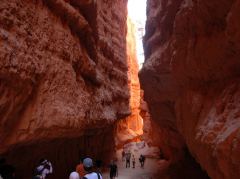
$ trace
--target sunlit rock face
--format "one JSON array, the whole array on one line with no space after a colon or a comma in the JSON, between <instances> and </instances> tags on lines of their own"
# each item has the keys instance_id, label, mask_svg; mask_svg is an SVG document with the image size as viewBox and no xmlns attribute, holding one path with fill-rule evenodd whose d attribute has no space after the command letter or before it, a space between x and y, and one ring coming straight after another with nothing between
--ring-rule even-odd
<instances>
[{"instance_id":1,"label":"sunlit rock face","mask_svg":"<svg viewBox=\"0 0 240 179\"><path fill-rule=\"evenodd\" d=\"M196 160L211 178L222 179L224 178L229 179L239 178L240 159L239 154L240 147L239 143L240 139L239 130L240 126L239 109L239 81L240 63L239 59L240 39L240 26L239 22L240 14L240 0L210 1L205 0L199 1L186 0L166 1L148 0L146 32L144 40L144 45L146 60L143 68L140 74L140 80L145 93L145 98L149 105L150 112L152 117L159 125L164 134L161 137L166 143L164 152L170 151L170 158L174 158L178 159L182 158L182 150L185 143Z\"/></svg>"},{"instance_id":2,"label":"sunlit rock face","mask_svg":"<svg viewBox=\"0 0 240 179\"><path fill-rule=\"evenodd\" d=\"M76 0L45 0L33 1L1 0L0 15L0 139L0 153L6 152L13 156L17 150L11 150L26 146L25 151L43 142L50 145L49 149L55 149L54 145L50 144L52 140L62 141L62 146L67 138L96 135L92 130L96 130L99 135L106 134L106 127L113 128L114 123L130 114L129 100L128 71L126 45L127 21L127 0L115 0L111 1L99 0L80 1ZM104 149L101 142L95 145L100 151ZM78 147L87 147L87 144L81 143ZM109 135L113 135L113 130L109 130ZM102 141L107 139L99 139Z\"/></svg>"},{"instance_id":3,"label":"sunlit rock face","mask_svg":"<svg viewBox=\"0 0 240 179\"><path fill-rule=\"evenodd\" d=\"M138 75L138 70L139 70L136 53L136 39L135 34L136 31L135 26L129 17L128 16L127 23L128 28L127 31L127 35L126 39L127 45L127 56L128 74L127 72L128 78L128 84L130 92L130 99L129 103L131 112L131 115L123 119L117 123L116 138L116 143L117 147L121 147L126 143L132 141L136 141L140 140L140 137L143 133L143 121L141 116L140 115L140 85Z\"/></svg>"}]
</instances>

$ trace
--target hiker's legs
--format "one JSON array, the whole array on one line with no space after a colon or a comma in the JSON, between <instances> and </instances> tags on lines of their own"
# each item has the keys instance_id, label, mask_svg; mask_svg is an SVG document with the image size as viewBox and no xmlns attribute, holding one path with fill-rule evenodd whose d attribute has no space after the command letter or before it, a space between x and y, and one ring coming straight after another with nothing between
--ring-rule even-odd
<instances>
[{"instance_id":1,"label":"hiker's legs","mask_svg":"<svg viewBox=\"0 0 240 179\"><path fill-rule=\"evenodd\" d=\"M129 161L128 159L127 164L130 169L130 160Z\"/></svg>"}]
</instances>

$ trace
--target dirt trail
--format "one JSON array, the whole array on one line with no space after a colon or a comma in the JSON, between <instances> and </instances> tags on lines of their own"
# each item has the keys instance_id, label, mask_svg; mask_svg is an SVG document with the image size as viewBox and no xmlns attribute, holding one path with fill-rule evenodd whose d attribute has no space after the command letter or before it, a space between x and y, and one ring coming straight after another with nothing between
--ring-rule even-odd
<instances>
[{"instance_id":1,"label":"dirt trail","mask_svg":"<svg viewBox=\"0 0 240 179\"><path fill-rule=\"evenodd\" d=\"M125 161L122 161L121 154L122 150L117 151L116 158L117 158L118 172L118 177L115 179L167 179L166 175L166 171L168 166L168 164L165 160L161 160L157 159L156 154L156 150L151 148L145 147L140 148L140 149L134 144L131 145L133 146L128 147L127 150L130 150L132 154L134 154L136 161L136 163L135 168L132 168L132 161L131 163L131 167L126 169L126 165ZM150 157L147 157L146 159L144 168L141 168L140 165L138 158L139 158L140 154L143 154ZM104 173L103 175L103 179L109 179L109 173Z\"/></svg>"}]
</instances>

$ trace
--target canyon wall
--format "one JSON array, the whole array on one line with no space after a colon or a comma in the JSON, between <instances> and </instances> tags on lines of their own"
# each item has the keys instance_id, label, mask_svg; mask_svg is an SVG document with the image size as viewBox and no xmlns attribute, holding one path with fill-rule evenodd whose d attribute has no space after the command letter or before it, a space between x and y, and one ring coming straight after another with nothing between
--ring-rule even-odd
<instances>
[{"instance_id":1,"label":"canyon wall","mask_svg":"<svg viewBox=\"0 0 240 179\"><path fill-rule=\"evenodd\" d=\"M114 136L113 127L117 120L124 118L130 114L129 97L127 54L126 48L127 18L127 0L115 0L111 1L99 0L90 0L86 1L70 0L66 1L62 0L1 0L0 15L0 147L0 153L8 157L10 162L17 167L22 167L26 175L21 178L27 178L35 158L44 156L50 158L56 163L58 157L72 151L77 152L77 148L73 149L68 147L69 141L73 140L79 150L77 156L88 155L80 152L90 145L84 144L85 138L89 138L87 143L93 145L90 150L92 155L96 156L95 148L99 148L98 155L103 157L102 153L108 149L101 146L106 143L113 144L111 137L106 138L102 136ZM20 154L24 151L25 160L24 166L30 166L23 168ZM67 172L55 167L55 172ZM102 135L100 139L92 137L97 134ZM42 146L48 147L41 152ZM55 157L49 155L56 153ZM62 152L56 151L60 148Z\"/></svg>"},{"instance_id":2,"label":"canyon wall","mask_svg":"<svg viewBox=\"0 0 240 179\"><path fill-rule=\"evenodd\" d=\"M146 60L140 73L140 79L142 87L144 90L145 99L148 103L151 116L158 125L162 132L160 140L163 145L163 151L170 159L172 163L176 162L184 158L183 152L186 145L192 155L211 178L218 179L234 179L239 177L240 161L239 155L240 143L239 88L240 58L240 0L228 0L212 1L204 0L200 1L190 0L178 0L174 1L168 0L148 0L147 14L146 33L144 40L144 47Z\"/></svg>"},{"instance_id":3,"label":"canyon wall","mask_svg":"<svg viewBox=\"0 0 240 179\"><path fill-rule=\"evenodd\" d=\"M127 45L127 57L128 73L127 71L128 79L128 83L130 94L130 99L129 103L130 105L131 115L123 119L117 123L116 138L116 144L118 148L122 148L124 144L129 142L132 141L136 141L140 140L140 137L143 133L143 121L141 116L140 115L140 85L139 81L138 74L139 69L138 64L136 52L136 38L135 36L136 32L136 28L129 16L127 19L127 28L128 26L126 39Z\"/></svg>"},{"instance_id":4,"label":"canyon wall","mask_svg":"<svg viewBox=\"0 0 240 179\"><path fill-rule=\"evenodd\" d=\"M140 95L141 95L140 104L140 114L143 120L144 125L143 126L143 131L142 140L144 140L150 146L154 146L161 147L161 142L159 139L159 137L161 133L160 127L155 124L155 121L153 121L149 112L149 110L148 105L144 99L144 92L145 91L141 90Z\"/></svg>"}]
</instances>

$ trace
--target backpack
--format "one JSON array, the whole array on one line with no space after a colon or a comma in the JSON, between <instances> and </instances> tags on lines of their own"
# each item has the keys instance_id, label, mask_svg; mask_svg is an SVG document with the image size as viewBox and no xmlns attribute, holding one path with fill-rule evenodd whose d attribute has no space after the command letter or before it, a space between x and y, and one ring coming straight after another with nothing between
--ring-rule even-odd
<instances>
[{"instance_id":1,"label":"backpack","mask_svg":"<svg viewBox=\"0 0 240 179\"><path fill-rule=\"evenodd\" d=\"M38 170L38 168L39 166L35 168L34 173L34 177L32 177L37 179L42 177L42 173L45 168L43 165L43 168L40 170Z\"/></svg>"}]
</instances>

